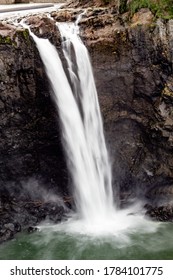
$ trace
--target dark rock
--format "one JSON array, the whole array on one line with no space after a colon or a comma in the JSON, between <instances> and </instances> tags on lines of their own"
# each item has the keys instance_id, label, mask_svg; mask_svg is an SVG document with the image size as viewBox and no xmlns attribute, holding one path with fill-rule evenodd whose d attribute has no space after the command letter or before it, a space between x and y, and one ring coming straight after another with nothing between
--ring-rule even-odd
<instances>
[{"instance_id":1,"label":"dark rock","mask_svg":"<svg viewBox=\"0 0 173 280\"><path fill-rule=\"evenodd\" d=\"M14 203L9 202L1 205L0 218L0 242L13 238L14 234L22 230L26 230L30 232L37 230L37 224L46 219L51 221L55 223L59 222L64 219L69 210L61 206L58 206L57 202L32 201L26 200L28 201L15 200L17 201Z\"/></svg>"},{"instance_id":2,"label":"dark rock","mask_svg":"<svg viewBox=\"0 0 173 280\"><path fill-rule=\"evenodd\" d=\"M27 231L28 233L32 233L39 230L38 229L37 227L28 227Z\"/></svg>"},{"instance_id":3,"label":"dark rock","mask_svg":"<svg viewBox=\"0 0 173 280\"><path fill-rule=\"evenodd\" d=\"M50 94L49 85L43 66L36 47L27 30L9 25L5 24L0 24L0 108L1 112L0 129L0 228L5 231L1 235L0 242L13 237L15 233L19 232L29 226L34 226L43 220L49 211L47 208L40 211L41 207L45 202L46 197L50 196L49 191L51 188L51 195L62 197L68 194L68 175L61 142L60 131L57 114ZM39 33L42 27L45 38L51 27L54 34L52 41L55 40L58 47L59 34L55 26L50 19L47 21L43 18L39 26L33 24ZM58 219L55 212L56 220L60 220L64 214L61 209ZM41 204L37 205L34 203L29 204L29 201L37 201L41 200Z\"/></svg>"},{"instance_id":4,"label":"dark rock","mask_svg":"<svg viewBox=\"0 0 173 280\"><path fill-rule=\"evenodd\" d=\"M146 205L147 210L146 212L146 216L148 216L152 218L154 220L165 222L170 221L168 222L173 222L173 206L171 205L162 206L158 207L154 207Z\"/></svg>"},{"instance_id":5,"label":"dark rock","mask_svg":"<svg viewBox=\"0 0 173 280\"><path fill-rule=\"evenodd\" d=\"M68 178L67 171L62 148L56 110L55 109L49 91L49 84L46 77L43 66L35 46L29 35L27 30L18 30L18 28L12 38L13 42L8 44L0 43L0 58L1 64L0 83L3 87L0 94L1 107L0 138L0 148L1 152L0 159L0 168L1 172L0 181L0 190L4 189L8 186L10 193L16 192L21 193L21 180L33 177L37 178L52 188L56 188L58 192L63 190L66 194L65 186L67 185ZM55 173L50 166L50 161L54 160ZM60 172L62 176L60 180Z\"/></svg>"},{"instance_id":6,"label":"dark rock","mask_svg":"<svg viewBox=\"0 0 173 280\"><path fill-rule=\"evenodd\" d=\"M4 242L5 241L13 238L14 237L14 233L10 230L8 229L4 232L5 231L0 231L0 243Z\"/></svg>"},{"instance_id":7,"label":"dark rock","mask_svg":"<svg viewBox=\"0 0 173 280\"><path fill-rule=\"evenodd\" d=\"M159 21L155 24L141 23L140 26L133 27L126 24L123 26L118 18L109 28L105 25L104 27L93 28L88 19L84 19L82 24L84 41L89 48L94 69L94 72L99 95L99 99L103 115L104 125L112 162L113 162L113 174L114 186L119 188L121 197L125 193L131 193L131 196L145 197L146 192L156 184L160 185L171 182L173 177L172 168L172 117L171 110L172 106L171 93L172 67L171 55L173 38L169 32L172 21L164 24Z\"/></svg>"},{"instance_id":8,"label":"dark rock","mask_svg":"<svg viewBox=\"0 0 173 280\"><path fill-rule=\"evenodd\" d=\"M15 227L14 224L10 223L6 224L4 224L4 228L10 230L12 232L14 232Z\"/></svg>"}]
</instances>

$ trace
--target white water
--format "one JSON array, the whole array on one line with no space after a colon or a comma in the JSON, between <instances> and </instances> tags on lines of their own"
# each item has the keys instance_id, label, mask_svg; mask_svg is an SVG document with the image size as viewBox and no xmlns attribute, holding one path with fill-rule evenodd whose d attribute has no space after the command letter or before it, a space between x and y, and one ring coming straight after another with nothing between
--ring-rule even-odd
<instances>
[{"instance_id":1,"label":"white water","mask_svg":"<svg viewBox=\"0 0 173 280\"><path fill-rule=\"evenodd\" d=\"M54 46L47 40L38 38L34 35L32 35L36 43L45 66L47 74L51 83L54 93L55 100L61 120L64 147L66 152L69 170L73 181L77 212L82 219L95 221L99 219L105 219L110 211L113 211L113 206L111 182L111 169L106 148L101 117L93 75L87 51L78 36L74 24L73 27L74 32L70 41L70 30L63 25L61 31L65 35L66 30L67 45L64 40L64 52L68 61L70 74L74 87L74 94L72 91L64 71L58 54ZM76 52L77 71L76 75L72 70L73 66L70 55L71 42ZM81 110L79 109L78 102L81 104Z\"/></svg>"},{"instance_id":2,"label":"white water","mask_svg":"<svg viewBox=\"0 0 173 280\"><path fill-rule=\"evenodd\" d=\"M114 209L113 203L111 169L110 161L109 160L105 142L102 122L96 89L89 56L86 48L78 35L79 32L77 24L72 24L62 23L58 25L63 41L62 43L64 55L67 60L74 96L81 109L80 116L83 125L82 128L85 139L83 143L76 142L75 151L81 145L85 151L86 149L87 156L77 160L77 165L83 166L81 167L85 169L85 176L87 179L85 183L83 183L83 179L79 173L76 173L79 189L77 189L78 195L77 202L80 201L80 209L78 209L84 213L84 218L96 220L101 217L107 218L108 213ZM73 60L76 60L76 68L75 66ZM70 146L75 144L70 142ZM73 69L77 68L76 71Z\"/></svg>"},{"instance_id":3,"label":"white water","mask_svg":"<svg viewBox=\"0 0 173 280\"><path fill-rule=\"evenodd\" d=\"M111 168L105 142L102 121L98 101L97 94L88 53L85 47L78 36L79 31L77 26L74 25L60 24L59 27L62 37L63 51L67 61L68 69L71 82L71 87L64 70L60 58L54 46L46 39L37 38L32 32L31 34L36 44L43 62L54 93L54 99L57 106L62 126L62 132L64 148L66 153L68 166L73 181L75 201L77 209L77 214L57 227L50 227L62 231L93 235L113 235L124 241L129 232L140 231L155 231L157 227L153 222L147 221L140 215L135 215L134 212L138 213L139 209L138 205L134 208L121 211L117 211L113 201L111 181Z\"/></svg>"}]
</instances>

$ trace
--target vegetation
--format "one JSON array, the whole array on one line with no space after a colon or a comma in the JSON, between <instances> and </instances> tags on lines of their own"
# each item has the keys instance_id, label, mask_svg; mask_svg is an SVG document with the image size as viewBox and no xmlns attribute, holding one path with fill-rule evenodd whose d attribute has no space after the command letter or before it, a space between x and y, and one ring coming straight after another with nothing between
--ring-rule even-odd
<instances>
[{"instance_id":1,"label":"vegetation","mask_svg":"<svg viewBox=\"0 0 173 280\"><path fill-rule=\"evenodd\" d=\"M149 8L155 16L156 18L160 17L166 19L173 19L173 0L130 0L132 1L122 0L117 1L109 0L102 0L104 4L115 4L115 2L119 2L119 11L121 14L127 11L130 11L132 15L140 9L143 8ZM128 3L129 1L129 5Z\"/></svg>"},{"instance_id":2,"label":"vegetation","mask_svg":"<svg viewBox=\"0 0 173 280\"><path fill-rule=\"evenodd\" d=\"M0 35L0 44L8 44L12 45L12 41L10 37L9 36L5 36L5 37Z\"/></svg>"},{"instance_id":3,"label":"vegetation","mask_svg":"<svg viewBox=\"0 0 173 280\"><path fill-rule=\"evenodd\" d=\"M100 2L102 1L103 5L108 5L117 6L118 4L119 9L119 13L122 14L125 12L130 11L130 13L133 17L133 14L137 12L139 9L143 8L147 8L151 10L151 11L155 16L155 18L160 18L158 17L165 19L173 19L173 0L127 0L98 0L98 4L102 3ZM80 4L93 4L93 3L97 5L97 1L89 0L79 0L80 2Z\"/></svg>"},{"instance_id":4,"label":"vegetation","mask_svg":"<svg viewBox=\"0 0 173 280\"><path fill-rule=\"evenodd\" d=\"M15 35L17 35L24 38L26 41L29 41L30 35L29 34L29 30L27 29L22 30L22 28L20 31L20 29L16 31L17 34Z\"/></svg>"},{"instance_id":5,"label":"vegetation","mask_svg":"<svg viewBox=\"0 0 173 280\"><path fill-rule=\"evenodd\" d=\"M119 0L119 11L121 15L122 13L126 12L127 8L127 0Z\"/></svg>"},{"instance_id":6,"label":"vegetation","mask_svg":"<svg viewBox=\"0 0 173 280\"><path fill-rule=\"evenodd\" d=\"M156 18L160 17L166 19L173 19L173 1L171 0L132 0L129 4L127 8L128 11L129 9L132 15L140 9L143 8L149 8L155 16Z\"/></svg>"}]
</instances>

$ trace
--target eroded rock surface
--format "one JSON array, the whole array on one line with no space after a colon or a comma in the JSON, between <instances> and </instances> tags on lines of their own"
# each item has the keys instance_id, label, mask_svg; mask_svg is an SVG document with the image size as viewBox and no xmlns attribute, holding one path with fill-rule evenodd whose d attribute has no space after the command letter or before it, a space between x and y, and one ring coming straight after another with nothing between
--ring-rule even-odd
<instances>
[{"instance_id":1,"label":"eroded rock surface","mask_svg":"<svg viewBox=\"0 0 173 280\"><path fill-rule=\"evenodd\" d=\"M81 22L83 33L83 37L91 55L100 101L108 144L113 165L113 175L114 185L119 187L122 197L130 195L145 198L151 188L159 188L163 185L168 184L172 184L173 175L172 170L173 163L172 156L172 132L172 77L173 21L167 21L158 20L156 23L151 21L152 16L150 12L146 10L144 11L150 16L143 21L139 12L136 16L136 21L141 24L135 24L134 18L128 22L126 14L121 17L109 13L107 17L102 15L86 17Z\"/></svg>"},{"instance_id":2,"label":"eroded rock surface","mask_svg":"<svg viewBox=\"0 0 173 280\"><path fill-rule=\"evenodd\" d=\"M0 27L0 127L0 190L1 194L0 199L0 210L1 226L5 223L11 223L16 220L22 227L27 226L27 222L19 218L20 215L25 215L29 224L33 219L38 220L39 215L38 210L32 215L27 214L27 210L23 206L25 201L33 201L32 192L38 193L37 199L43 200L42 193L35 184L35 189L33 189L33 181L37 182L39 186L41 186L48 191L51 189L53 194L62 197L68 192L67 187L68 179L60 135L59 120L50 95L50 90L46 75L36 47L28 31L20 27L18 28L2 23ZM11 214L14 207L11 204L15 198L19 199L19 205L20 211L14 211L13 215ZM7 232L7 237L10 237L12 233ZM46 25L43 30L46 32Z\"/></svg>"}]
</instances>

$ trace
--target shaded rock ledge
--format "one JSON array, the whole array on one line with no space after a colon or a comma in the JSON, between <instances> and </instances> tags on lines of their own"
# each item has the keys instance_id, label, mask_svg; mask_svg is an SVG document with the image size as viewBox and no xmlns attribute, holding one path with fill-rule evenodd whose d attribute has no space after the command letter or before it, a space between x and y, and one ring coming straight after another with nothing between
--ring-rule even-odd
<instances>
[{"instance_id":1,"label":"shaded rock ledge","mask_svg":"<svg viewBox=\"0 0 173 280\"><path fill-rule=\"evenodd\" d=\"M68 196L68 175L61 142L59 121L56 110L50 96L50 89L45 72L36 47L28 31L22 28L17 28L1 21L0 26L0 110L1 114L0 123L0 222L0 241L12 237L15 232L33 225L34 226L51 214L51 220L60 220L68 210L68 207L62 208L64 197ZM54 32L55 26L50 21L47 23L46 19L39 19L39 25L36 29L41 30L42 24L45 20L43 33L47 36L48 28L52 27ZM52 34L52 39L56 40L57 48L59 44L58 37ZM13 224L13 227L5 227L6 224ZM51 41L51 36L49 33L49 38Z\"/></svg>"}]
</instances>

